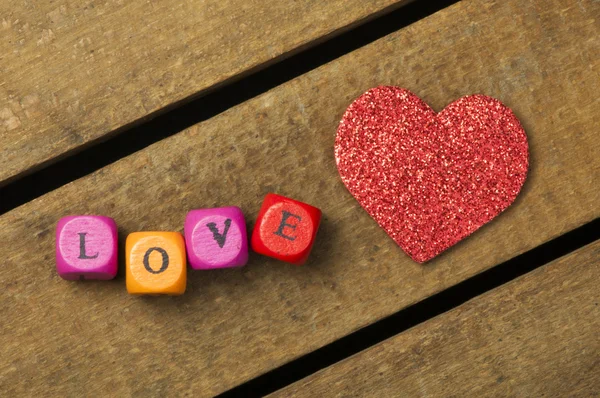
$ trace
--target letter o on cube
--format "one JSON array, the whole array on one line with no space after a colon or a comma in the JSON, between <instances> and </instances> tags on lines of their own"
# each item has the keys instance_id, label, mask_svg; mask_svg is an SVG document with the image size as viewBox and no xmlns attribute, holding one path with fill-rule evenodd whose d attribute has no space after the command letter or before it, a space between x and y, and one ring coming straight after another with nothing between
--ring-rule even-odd
<instances>
[{"instance_id":1,"label":"letter o on cube","mask_svg":"<svg viewBox=\"0 0 600 398\"><path fill-rule=\"evenodd\" d=\"M162 294L173 295L180 295L184 293L186 288L186 256L185 245L182 235L177 232L136 232L128 235L126 242L126 284L129 294L139 294L158 295Z\"/></svg>"}]
</instances>

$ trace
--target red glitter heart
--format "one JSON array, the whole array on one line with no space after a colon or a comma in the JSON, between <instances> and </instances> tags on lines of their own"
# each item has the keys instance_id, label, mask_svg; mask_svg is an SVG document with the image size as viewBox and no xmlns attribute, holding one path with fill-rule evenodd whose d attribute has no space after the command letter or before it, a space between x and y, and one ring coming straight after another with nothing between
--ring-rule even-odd
<instances>
[{"instance_id":1,"label":"red glitter heart","mask_svg":"<svg viewBox=\"0 0 600 398\"><path fill-rule=\"evenodd\" d=\"M496 99L481 95L466 96L452 103L437 115L424 101L403 88L382 86L370 90L354 101L345 112L338 129L335 146L335 158L340 175L347 188L362 206L410 257L421 263L431 259L469 235L494 218L515 200L527 176L529 154L526 134L513 112Z\"/></svg>"}]
</instances>

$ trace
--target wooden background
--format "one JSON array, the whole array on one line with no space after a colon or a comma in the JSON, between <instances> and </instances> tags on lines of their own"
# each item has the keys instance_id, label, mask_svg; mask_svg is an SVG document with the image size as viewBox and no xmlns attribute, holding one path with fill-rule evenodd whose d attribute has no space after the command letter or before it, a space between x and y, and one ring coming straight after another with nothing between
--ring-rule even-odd
<instances>
[{"instance_id":1,"label":"wooden background","mask_svg":"<svg viewBox=\"0 0 600 398\"><path fill-rule=\"evenodd\" d=\"M0 216L2 272L0 288L0 395L5 396L212 396L234 388L598 218L600 211L600 99L600 3L593 0L492 1L463 0L183 131L31 201ZM403 1L140 1L1 1L0 13L0 185L12 182L185 101L213 90L372 18L410 8ZM335 396L560 395L592 396L600 391L598 319L600 248L596 242L279 391L275 395ZM348 103L369 88L383 83L410 88L437 110L464 94L482 93L498 98L514 110L527 131L531 150L531 173L517 201L496 220L425 266L412 262L358 205L340 182L332 155L336 126ZM247 268L189 273L187 294L180 297L131 297L125 291L123 271L114 281L71 283L59 279L54 269L54 229L58 218L70 214L102 214L114 217L119 227L121 262L126 234L144 230L182 230L185 214L192 208L237 204L244 210L250 229L266 192L276 192L320 207L325 215L309 264L297 268L252 253Z\"/></svg>"}]
</instances>

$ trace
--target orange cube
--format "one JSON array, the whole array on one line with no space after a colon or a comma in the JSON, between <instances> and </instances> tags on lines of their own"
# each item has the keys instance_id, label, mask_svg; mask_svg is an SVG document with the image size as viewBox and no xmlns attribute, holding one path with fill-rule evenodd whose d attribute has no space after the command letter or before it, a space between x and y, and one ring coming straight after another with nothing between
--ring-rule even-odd
<instances>
[{"instance_id":1,"label":"orange cube","mask_svg":"<svg viewBox=\"0 0 600 398\"><path fill-rule=\"evenodd\" d=\"M184 293L186 288L186 254L183 236L177 232L136 232L128 235L126 242L126 284L129 294L142 294L157 295L161 294L174 295L180 295Z\"/></svg>"}]
</instances>

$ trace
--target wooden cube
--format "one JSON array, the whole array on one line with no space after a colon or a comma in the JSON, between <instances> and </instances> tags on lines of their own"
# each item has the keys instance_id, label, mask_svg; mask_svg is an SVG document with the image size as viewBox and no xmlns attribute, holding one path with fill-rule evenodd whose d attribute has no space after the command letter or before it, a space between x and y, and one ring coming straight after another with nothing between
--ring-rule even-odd
<instances>
[{"instance_id":1,"label":"wooden cube","mask_svg":"<svg viewBox=\"0 0 600 398\"><path fill-rule=\"evenodd\" d=\"M302 265L308 257L313 246L321 218L321 211L315 207L283 196L270 193L266 195L258 216L251 238L252 249L258 253L297 265Z\"/></svg>"},{"instance_id":2,"label":"wooden cube","mask_svg":"<svg viewBox=\"0 0 600 398\"><path fill-rule=\"evenodd\" d=\"M180 295L184 293L186 288L186 254L183 236L177 232L136 232L128 235L126 242L126 284L129 294L144 294L157 295L161 294Z\"/></svg>"},{"instance_id":3,"label":"wooden cube","mask_svg":"<svg viewBox=\"0 0 600 398\"><path fill-rule=\"evenodd\" d=\"M218 208L192 210L187 215L184 228L186 245L190 266L195 269L210 269L243 266L247 263L248 255L248 246L246 226L243 214L240 208L233 206Z\"/></svg>"},{"instance_id":4,"label":"wooden cube","mask_svg":"<svg viewBox=\"0 0 600 398\"><path fill-rule=\"evenodd\" d=\"M113 279L117 273L117 227L115 221L111 218L102 216L80 215L63 217L58 222L56 232L56 266L58 274L64 279L69 280L97 279L104 280Z\"/></svg>"}]
</instances>

